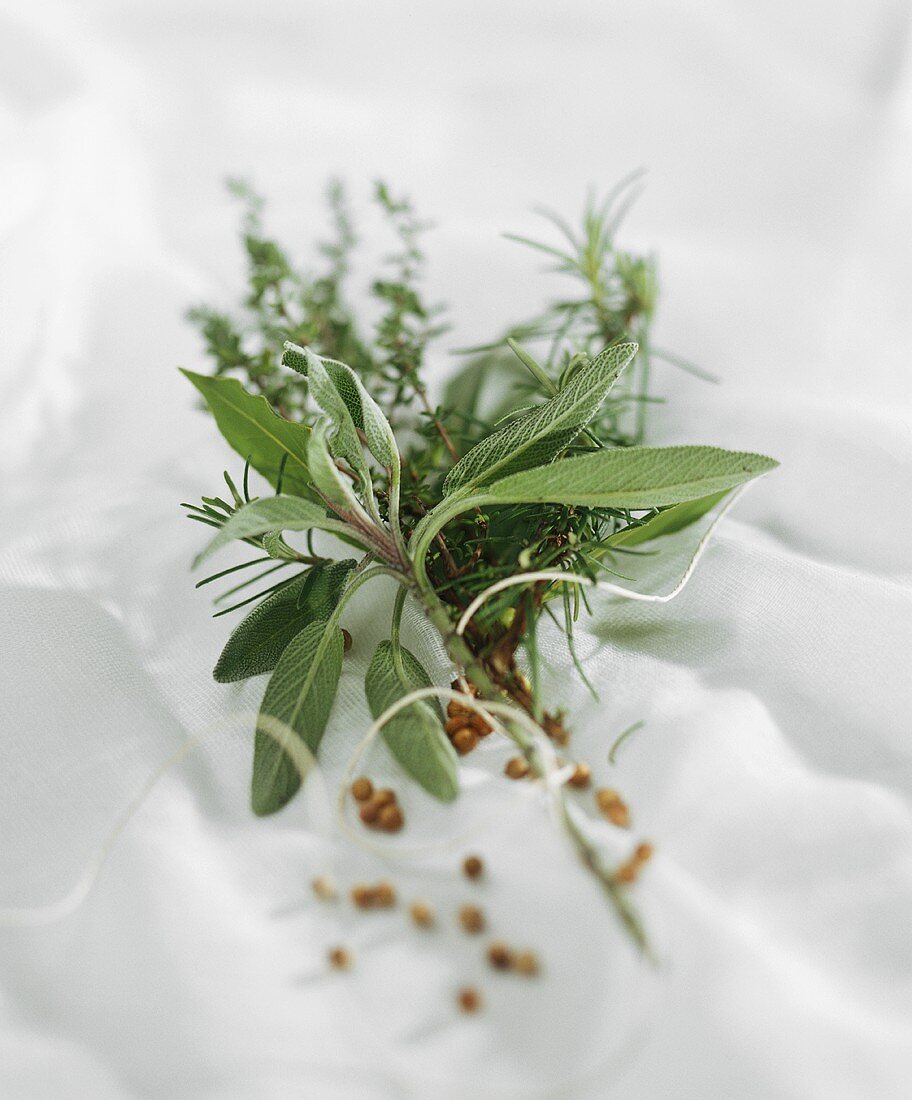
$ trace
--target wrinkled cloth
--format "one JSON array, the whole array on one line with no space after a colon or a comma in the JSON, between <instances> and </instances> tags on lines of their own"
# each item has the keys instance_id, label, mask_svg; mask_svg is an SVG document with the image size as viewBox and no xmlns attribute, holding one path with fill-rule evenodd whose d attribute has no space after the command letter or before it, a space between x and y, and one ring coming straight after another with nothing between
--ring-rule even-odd
<instances>
[{"instance_id":1,"label":"wrinkled cloth","mask_svg":"<svg viewBox=\"0 0 912 1100\"><path fill-rule=\"evenodd\" d=\"M55 905L105 856L80 903L35 925L0 926L0 1094L4 1097L599 1097L904 1098L912 1078L912 524L908 500L912 479L912 73L908 3L565 3L384 3L197 0L38 2L0 2L0 727L0 908L6 914ZM205 532L181 519L178 502L217 492L222 469L238 467L174 367L206 368L199 341L182 317L191 302L232 303L243 289L235 207L221 185L226 174L251 177L271 198L267 226L305 251L326 228L321 193L330 174L345 176L361 209L377 175L410 192L438 227L428 236L430 297L447 299L454 328L430 359L435 386L454 366L445 349L486 340L560 289L502 230L538 235L537 201L574 215L589 184L604 189L638 164L648 166L648 186L620 240L659 253L663 293L655 340L719 375L715 386L657 364L650 442L704 442L773 454L782 464L726 516L689 587L667 606L599 597L576 642L599 701L577 680L560 637L545 632L545 698L572 714L575 753L631 802L635 837L649 837L657 853L635 894L662 965L643 964L550 821L538 789L499 777L509 749L492 737L464 763L462 799L444 810L404 783L378 747L367 764L398 785L410 828L379 851L362 851L337 828L335 790L368 723L362 675L391 608L390 588L365 589L344 619L355 640L315 778L283 814L258 821L247 810L252 724L264 681L221 687L209 675L228 629L188 570ZM405 900L421 896L438 907L440 930L418 934L399 911L365 916L311 898L315 874L350 883L389 875ZM489 973L479 943L457 932L452 913L466 899L485 906L491 934L540 953L544 973L534 982ZM410 610L405 636L444 683L448 668L421 614ZM455 988L474 982L484 991L485 1010L469 1019L454 1011ZM456 869L467 850L484 854L486 881L469 886ZM350 974L327 973L326 950L342 942L356 955ZM388 251L374 213L362 222L367 258ZM623 856L632 839L594 822L605 851ZM616 735L636 721L643 725L607 760Z\"/></svg>"}]
</instances>

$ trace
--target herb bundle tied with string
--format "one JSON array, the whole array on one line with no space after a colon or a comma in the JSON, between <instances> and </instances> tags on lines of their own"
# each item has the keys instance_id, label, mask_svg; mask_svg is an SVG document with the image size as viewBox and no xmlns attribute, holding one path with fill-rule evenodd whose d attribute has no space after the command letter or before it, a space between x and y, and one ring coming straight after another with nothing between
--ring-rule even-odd
<instances>
[{"instance_id":1,"label":"herb bundle tied with string","mask_svg":"<svg viewBox=\"0 0 912 1100\"><path fill-rule=\"evenodd\" d=\"M539 630L544 615L562 634L582 680L572 632L593 588L624 592L608 581L626 555L724 509L738 488L777 465L762 455L698 446L643 446L652 360L660 357L696 374L698 368L653 345L649 336L658 291L654 261L616 247L617 228L640 183L632 175L599 202L589 200L579 228L546 211L557 244L514 238L547 256L579 289L493 343L473 347L435 404L422 374L426 347L445 330L440 309L422 298L423 230L410 204L379 184L374 194L398 245L371 289L379 318L368 328L345 296L355 236L342 187L334 183L329 193L334 238L318 247L323 270L307 275L263 229L263 201L243 184L231 184L245 206L243 233L249 293L236 316L205 307L191 310L215 367L212 375L183 371L202 396L226 441L239 456L239 475L223 474L229 492L185 507L190 518L215 529L197 564L235 540L250 546L250 559L206 577L199 585L225 580L217 615L248 608L216 661L214 676L223 683L269 673L255 733L251 807L260 816L280 811L300 788L328 727L348 639L342 624L352 597L376 577L391 577L400 585L390 610L389 637L378 645L366 673L365 692L377 735L410 779L445 803L459 794L459 759L491 731L516 745L506 776L539 783L584 866L597 878L624 925L641 948L647 943L629 891L651 847L641 843L624 862L612 866L593 838L584 804L591 770L570 756L570 719L540 696ZM454 666L451 685L435 685L418 658L400 643L400 618L409 599L423 608ZM629 826L629 812L619 792L601 787L588 805L621 829ZM251 493L251 468L270 486L269 493Z\"/></svg>"}]
</instances>

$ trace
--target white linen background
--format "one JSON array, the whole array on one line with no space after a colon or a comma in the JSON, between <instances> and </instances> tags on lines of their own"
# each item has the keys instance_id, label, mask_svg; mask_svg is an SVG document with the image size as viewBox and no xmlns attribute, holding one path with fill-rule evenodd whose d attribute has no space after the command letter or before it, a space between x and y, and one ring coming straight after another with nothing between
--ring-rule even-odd
<instances>
[{"instance_id":1,"label":"white linen background","mask_svg":"<svg viewBox=\"0 0 912 1100\"><path fill-rule=\"evenodd\" d=\"M909 4L891 0L857 3L403 3L80 0L62 4L0 1L0 630L1 771L0 906L43 905L66 893L118 815L189 733L202 745L167 772L116 842L94 888L77 912L46 928L0 928L0 1097L569 1096L902 1097L912 1081L912 639L909 494L912 483L912 77ZM497 932L538 946L547 972L535 986L491 979L455 931L419 941L396 914L355 921L309 902L308 879L328 867L346 881L385 867L327 835L317 786L280 817L263 823L247 813L250 718L262 685L227 690L209 675L225 632L187 571L200 531L180 519L177 502L212 490L228 457L174 366L202 367L200 344L181 318L189 301L232 302L241 285L235 210L221 187L225 174L249 175L271 198L269 225L304 246L323 230L322 186L339 172L361 199L377 174L408 190L439 226L428 239L432 291L452 304L452 346L489 337L555 289L502 230L534 231L537 201L574 214L589 183L605 188L636 165L649 167L648 186L623 239L659 251L663 289L657 338L721 376L718 388L663 369L656 384L671 400L652 417L652 442L710 442L773 453L783 466L737 504L685 594L662 608L604 602L581 645L604 702L571 688L560 647L553 649L548 689L575 713L577 751L631 798L638 832L659 845L639 897L667 964L656 979L633 965L596 892L554 836L533 791L496 778L506 751L488 744L468 762L466 799L446 814L408 805L446 837L469 831L493 869L483 897ZM324 754L330 786L366 718L357 674L383 624L385 594L351 609L356 646ZM447 853L393 865L396 881L447 906L463 896ZM484 982L490 1006L472 1021L451 1012L452 988L463 980ZM325 947L341 938L355 945L359 964L350 976L321 977ZM609 769L604 754L614 734L641 716L647 723Z\"/></svg>"}]
</instances>

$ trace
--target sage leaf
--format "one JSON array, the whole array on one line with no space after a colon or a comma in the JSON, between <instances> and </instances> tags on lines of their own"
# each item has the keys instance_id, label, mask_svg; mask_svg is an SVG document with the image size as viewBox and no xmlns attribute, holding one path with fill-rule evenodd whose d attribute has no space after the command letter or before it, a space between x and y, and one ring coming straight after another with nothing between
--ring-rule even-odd
<instances>
[{"instance_id":1,"label":"sage leaf","mask_svg":"<svg viewBox=\"0 0 912 1100\"><path fill-rule=\"evenodd\" d=\"M363 431L372 454L382 465L389 467L397 460L398 450L389 421L365 388L359 376L347 364L321 356L316 356L320 361L346 407L356 429ZM310 359L316 353L287 341L281 361L306 376Z\"/></svg>"},{"instance_id":2,"label":"sage leaf","mask_svg":"<svg viewBox=\"0 0 912 1100\"><path fill-rule=\"evenodd\" d=\"M256 537L273 531L319 529L347 536L353 533L342 521L331 519L322 505L299 497L281 494L256 500L239 509L227 519L216 535L194 560L195 567L216 551L234 540Z\"/></svg>"},{"instance_id":3,"label":"sage leaf","mask_svg":"<svg viewBox=\"0 0 912 1100\"><path fill-rule=\"evenodd\" d=\"M643 523L629 526L615 533L604 540L602 546L637 546L659 537L675 533L694 523L710 511L727 496L730 490L722 491L665 508L656 515L650 518Z\"/></svg>"},{"instance_id":4,"label":"sage leaf","mask_svg":"<svg viewBox=\"0 0 912 1100\"><path fill-rule=\"evenodd\" d=\"M443 484L444 494L449 495L466 486L480 484L515 471L536 467L555 459L591 421L624 368L631 362L638 349L634 342L609 347L579 369L565 387L549 400L478 443L450 471Z\"/></svg>"},{"instance_id":5,"label":"sage leaf","mask_svg":"<svg viewBox=\"0 0 912 1100\"><path fill-rule=\"evenodd\" d=\"M339 469L331 456L327 442L327 425L319 422L312 431L308 446L308 462L314 485L321 496L337 509L348 514L362 512L360 504L353 492L351 483Z\"/></svg>"},{"instance_id":6,"label":"sage leaf","mask_svg":"<svg viewBox=\"0 0 912 1100\"><path fill-rule=\"evenodd\" d=\"M342 561L318 565L300 574L261 603L241 621L231 634L216 664L213 674L217 682L226 683L245 679L271 671L292 639L310 622L328 619L337 601L348 574L355 564L353 558Z\"/></svg>"},{"instance_id":7,"label":"sage leaf","mask_svg":"<svg viewBox=\"0 0 912 1100\"><path fill-rule=\"evenodd\" d=\"M392 754L407 773L435 798L447 802L454 800L458 793L457 756L443 730L441 713L438 706L422 700L413 704L392 718L384 727L381 734ZM365 677L365 691L371 713L375 719L400 698L413 690L432 686L429 675L415 656L403 647L399 647L398 658L391 641L385 640L378 645Z\"/></svg>"},{"instance_id":8,"label":"sage leaf","mask_svg":"<svg viewBox=\"0 0 912 1100\"><path fill-rule=\"evenodd\" d=\"M250 803L254 813L261 816L276 812L290 800L300 787L302 779L299 769L277 740L266 730L276 730L299 737L310 752L316 754L326 727L338 687L342 667L344 643L341 629L337 626L327 627L326 621L317 621L303 628L286 647L268 683L257 722Z\"/></svg>"},{"instance_id":9,"label":"sage leaf","mask_svg":"<svg viewBox=\"0 0 912 1100\"><path fill-rule=\"evenodd\" d=\"M639 447L623 448L605 448L511 475L483 488L471 501L481 500L486 504L544 503L625 509L641 509L673 505L729 490L775 468L778 462L760 454L730 451L708 446L673 446L662 448Z\"/></svg>"},{"instance_id":10,"label":"sage leaf","mask_svg":"<svg viewBox=\"0 0 912 1100\"><path fill-rule=\"evenodd\" d=\"M277 487L283 462L282 482L283 492L313 499L306 459L309 431L304 426L284 419L274 411L263 395L252 396L236 378L200 375L188 370L181 371L202 395L214 417L219 430L229 445L272 485Z\"/></svg>"},{"instance_id":11,"label":"sage leaf","mask_svg":"<svg viewBox=\"0 0 912 1100\"><path fill-rule=\"evenodd\" d=\"M308 376L311 394L331 425L332 435L327 438L332 454L345 460L366 486L370 486L370 479L356 425L347 405L318 355L305 348L304 352L308 365Z\"/></svg>"}]
</instances>

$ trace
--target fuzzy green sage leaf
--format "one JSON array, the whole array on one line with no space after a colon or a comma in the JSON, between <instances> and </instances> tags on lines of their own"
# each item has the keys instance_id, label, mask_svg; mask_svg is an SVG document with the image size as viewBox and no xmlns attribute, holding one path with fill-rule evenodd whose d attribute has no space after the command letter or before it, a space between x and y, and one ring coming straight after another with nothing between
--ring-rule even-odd
<instances>
[{"instance_id":1,"label":"fuzzy green sage leaf","mask_svg":"<svg viewBox=\"0 0 912 1100\"><path fill-rule=\"evenodd\" d=\"M440 711L426 701L418 701L396 715L384 727L381 734L393 755L406 772L434 797L442 801L452 801L458 795L457 755L444 733ZM376 719L390 706L410 691L431 686L431 679L417 658L403 646L398 649L398 658L391 642L387 640L378 645L365 677L365 692L372 715Z\"/></svg>"},{"instance_id":2,"label":"fuzzy green sage leaf","mask_svg":"<svg viewBox=\"0 0 912 1100\"><path fill-rule=\"evenodd\" d=\"M336 694L341 673L344 647L341 628L319 620L306 626L286 647L267 686L257 722L251 794L253 812L260 816L278 812L294 795L302 783L300 769L282 747L274 735L300 738L311 754L316 753L325 730Z\"/></svg>"}]
</instances>

